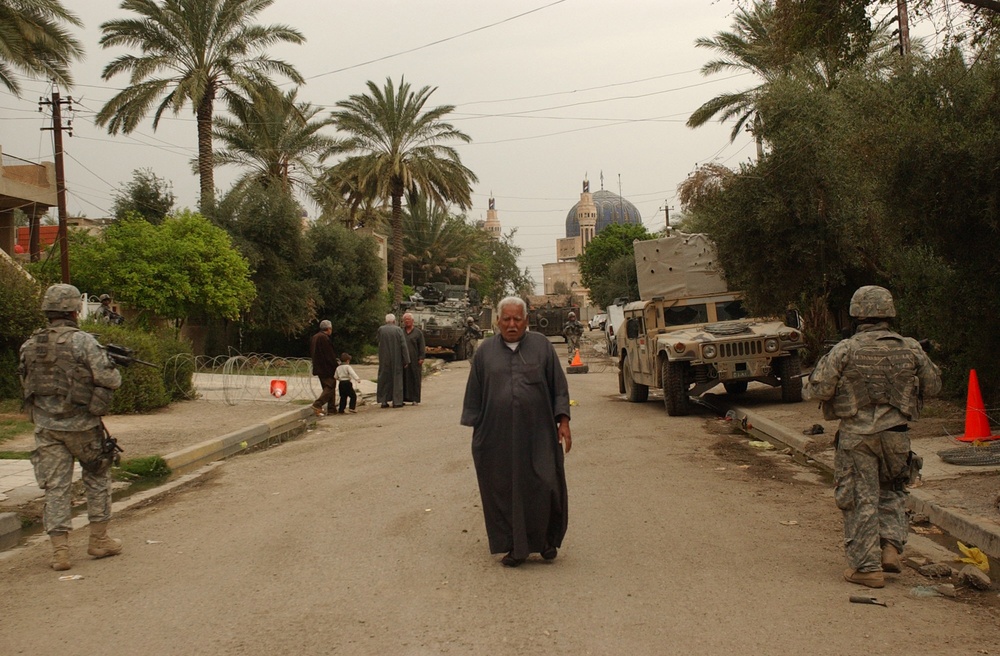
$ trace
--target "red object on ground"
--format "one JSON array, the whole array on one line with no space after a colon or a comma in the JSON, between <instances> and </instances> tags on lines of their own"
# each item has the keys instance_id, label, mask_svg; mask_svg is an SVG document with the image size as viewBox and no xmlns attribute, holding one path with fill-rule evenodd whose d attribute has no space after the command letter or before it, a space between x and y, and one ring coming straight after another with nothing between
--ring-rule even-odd
<instances>
[{"instance_id":1,"label":"red object on ground","mask_svg":"<svg viewBox=\"0 0 1000 656\"><path fill-rule=\"evenodd\" d=\"M965 434L957 439L964 442L985 441L1000 439L1000 435L992 435L988 418L986 414L976 372L973 368L969 378L965 427Z\"/></svg>"},{"instance_id":2,"label":"red object on ground","mask_svg":"<svg viewBox=\"0 0 1000 656\"><path fill-rule=\"evenodd\" d=\"M582 366L582 361L579 353L579 349L576 349L572 360L569 366Z\"/></svg>"},{"instance_id":3,"label":"red object on ground","mask_svg":"<svg viewBox=\"0 0 1000 656\"><path fill-rule=\"evenodd\" d=\"M287 392L287 385L285 380L274 379L270 381L270 394L278 398L285 395Z\"/></svg>"}]
</instances>

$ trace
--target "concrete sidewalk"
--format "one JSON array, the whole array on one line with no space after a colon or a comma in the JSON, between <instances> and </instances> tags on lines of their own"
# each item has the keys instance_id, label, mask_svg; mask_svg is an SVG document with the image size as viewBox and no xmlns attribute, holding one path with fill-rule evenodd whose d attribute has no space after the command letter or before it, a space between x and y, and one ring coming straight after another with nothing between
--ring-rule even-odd
<instances>
[{"instance_id":1,"label":"concrete sidewalk","mask_svg":"<svg viewBox=\"0 0 1000 656\"><path fill-rule=\"evenodd\" d=\"M993 559L1000 559L1000 514L989 514L991 501L995 499L1000 488L1000 465L968 467L946 463L937 455L941 451L961 446L953 437L943 435L932 437L912 437L911 449L923 458L922 483L909 490L908 507L915 513L926 515L931 522L968 546L976 546ZM839 422L824 421L814 403L772 404L759 407L750 407L738 398L722 395L707 394L702 397L703 402L721 415L731 411L746 433L755 439L767 441L777 446L790 448L795 458L833 474L833 440ZM964 483L963 476L987 474L978 490L970 492ZM816 424L823 426L823 433L808 436L802 431Z\"/></svg>"}]
</instances>

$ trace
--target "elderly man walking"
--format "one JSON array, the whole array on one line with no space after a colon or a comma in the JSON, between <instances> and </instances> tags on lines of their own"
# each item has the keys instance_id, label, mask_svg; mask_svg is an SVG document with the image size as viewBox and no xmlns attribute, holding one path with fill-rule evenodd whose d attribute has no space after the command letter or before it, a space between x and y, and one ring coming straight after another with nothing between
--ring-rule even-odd
<instances>
[{"instance_id":1,"label":"elderly man walking","mask_svg":"<svg viewBox=\"0 0 1000 656\"><path fill-rule=\"evenodd\" d=\"M404 371L411 361L404 331L396 324L396 316L390 313L385 316L385 324L378 329L377 334L379 357L379 364L377 382L377 400L382 408L387 408L391 402L393 408L402 407L404 402Z\"/></svg>"},{"instance_id":2,"label":"elderly man walking","mask_svg":"<svg viewBox=\"0 0 1000 656\"><path fill-rule=\"evenodd\" d=\"M404 375L404 401L417 405L421 402L422 366L425 358L426 344L423 331L415 325L413 315L408 312L403 315L403 326L409 357L410 366L406 367Z\"/></svg>"},{"instance_id":3,"label":"elderly man walking","mask_svg":"<svg viewBox=\"0 0 1000 656\"><path fill-rule=\"evenodd\" d=\"M339 363L330 337L332 333L332 323L328 320L322 320L319 325L319 330L310 340L310 355L312 359L312 373L319 378L322 390L321 394L312 404L313 413L317 416L324 416L324 414L335 414L335 399L337 382L335 378L335 373Z\"/></svg>"},{"instance_id":4,"label":"elderly man walking","mask_svg":"<svg viewBox=\"0 0 1000 656\"><path fill-rule=\"evenodd\" d=\"M527 332L527 307L521 298L509 297L502 300L497 308L498 334L482 342L473 359L465 393L461 424L473 427L472 448L491 554L505 553L500 563L508 567L517 567L532 553L540 553L544 560L555 559L567 528L567 489L564 468L564 449L567 454L571 447L569 396L567 381L554 347L544 335Z\"/></svg>"}]
</instances>

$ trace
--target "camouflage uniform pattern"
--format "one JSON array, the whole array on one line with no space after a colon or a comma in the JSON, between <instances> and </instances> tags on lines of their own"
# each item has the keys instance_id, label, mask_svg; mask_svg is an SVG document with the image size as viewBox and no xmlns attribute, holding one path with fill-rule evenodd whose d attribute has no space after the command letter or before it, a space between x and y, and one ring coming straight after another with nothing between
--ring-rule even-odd
<instances>
[{"instance_id":1,"label":"camouflage uniform pattern","mask_svg":"<svg viewBox=\"0 0 1000 656\"><path fill-rule=\"evenodd\" d=\"M858 572L881 571L881 547L888 543L902 553L908 533L905 511L906 490L901 483L909 469L910 441L906 433L907 422L918 420L920 399L938 394L941 387L940 373L915 340L891 332L886 322L860 325L856 335L839 343L819 361L806 383L803 396L822 401L825 417L840 419L835 460L835 499L844 516L845 551L849 567Z\"/></svg>"},{"instance_id":2,"label":"camouflage uniform pattern","mask_svg":"<svg viewBox=\"0 0 1000 656\"><path fill-rule=\"evenodd\" d=\"M34 394L31 389L25 389L26 405L35 424L36 448L31 457L37 483L45 492L44 527L49 534L67 532L71 529L71 485L74 457L84 463L94 463L100 456L104 429L99 414L92 414L98 406L106 406L110 399L110 392L121 385L121 376L104 350L92 335L76 329L76 323L68 318L50 321L49 327L36 332L20 349L20 372L23 386L31 386L33 368L43 366L36 359L39 352L33 342L41 336L49 338L48 347L55 348L53 336L68 337L57 349L59 356L73 362L61 362L61 369L73 378L58 384L76 391L66 396ZM111 512L110 467L106 465L95 471L82 471L88 504L88 516L91 522L107 522ZM92 405L90 401L76 397L77 390L91 388L98 390L94 397L101 396L102 403Z\"/></svg>"},{"instance_id":3,"label":"camouflage uniform pattern","mask_svg":"<svg viewBox=\"0 0 1000 656\"><path fill-rule=\"evenodd\" d=\"M567 342L568 354L571 358L580 346L580 340L584 330L583 324L578 320L574 318L566 322L563 329L563 334L566 338Z\"/></svg>"},{"instance_id":4,"label":"camouflage uniform pattern","mask_svg":"<svg viewBox=\"0 0 1000 656\"><path fill-rule=\"evenodd\" d=\"M103 434L103 430L100 426L81 431L66 431L52 430L36 426L35 433L36 448L31 457L36 479L40 488L45 492L43 523L47 533L62 533L71 531L71 486L75 457L82 462L91 462L100 457ZM83 467L82 478L86 492L88 517L91 522L108 522L111 516L111 484L110 467L106 465L95 473Z\"/></svg>"}]
</instances>

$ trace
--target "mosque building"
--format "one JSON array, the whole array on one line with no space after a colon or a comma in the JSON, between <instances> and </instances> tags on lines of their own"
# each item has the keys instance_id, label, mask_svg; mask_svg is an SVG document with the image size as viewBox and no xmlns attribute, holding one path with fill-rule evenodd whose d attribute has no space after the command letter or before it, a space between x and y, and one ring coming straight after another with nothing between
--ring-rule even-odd
<instances>
[{"instance_id":1,"label":"mosque building","mask_svg":"<svg viewBox=\"0 0 1000 656\"><path fill-rule=\"evenodd\" d=\"M577 260L597 234L611 224L641 224L642 220L638 209L630 202L619 195L602 188L596 192L591 193L589 180L584 179L580 199L569 211L566 218L566 237L556 240L556 262L543 264L543 283L545 295L565 291L585 297L584 304L589 304L588 291L582 286Z\"/></svg>"}]
</instances>

